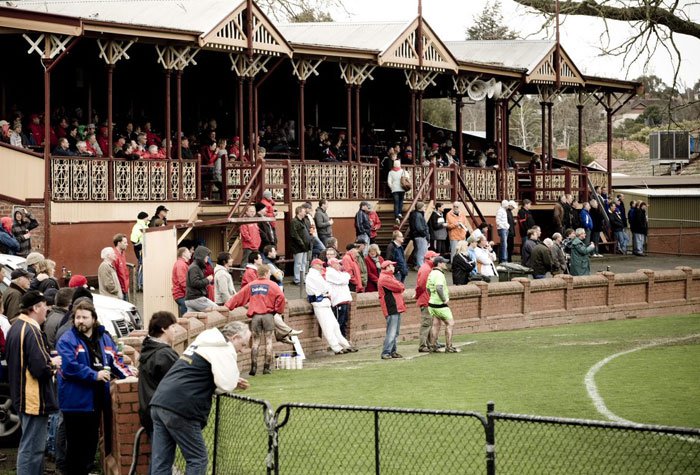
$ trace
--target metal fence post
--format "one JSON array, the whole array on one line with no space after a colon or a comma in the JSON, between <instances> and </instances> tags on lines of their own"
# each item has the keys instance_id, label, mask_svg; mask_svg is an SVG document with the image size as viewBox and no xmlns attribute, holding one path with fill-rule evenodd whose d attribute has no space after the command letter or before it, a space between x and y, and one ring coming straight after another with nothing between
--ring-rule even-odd
<instances>
[{"instance_id":1,"label":"metal fence post","mask_svg":"<svg viewBox=\"0 0 700 475\"><path fill-rule=\"evenodd\" d=\"M380 440L379 417L379 412L375 410L374 414L375 450L375 473L378 475L381 473L380 462Z\"/></svg>"},{"instance_id":2,"label":"metal fence post","mask_svg":"<svg viewBox=\"0 0 700 475\"><path fill-rule=\"evenodd\" d=\"M494 418L495 405L493 401L489 401L487 404L487 414L486 437L486 463L487 475L495 475L496 471L495 434L495 416Z\"/></svg>"},{"instance_id":3,"label":"metal fence post","mask_svg":"<svg viewBox=\"0 0 700 475\"><path fill-rule=\"evenodd\" d=\"M212 475L215 475L217 472L217 456L219 441L220 408L220 402L221 396L217 394L216 399L215 414L214 433L214 437L212 459Z\"/></svg>"}]
</instances>

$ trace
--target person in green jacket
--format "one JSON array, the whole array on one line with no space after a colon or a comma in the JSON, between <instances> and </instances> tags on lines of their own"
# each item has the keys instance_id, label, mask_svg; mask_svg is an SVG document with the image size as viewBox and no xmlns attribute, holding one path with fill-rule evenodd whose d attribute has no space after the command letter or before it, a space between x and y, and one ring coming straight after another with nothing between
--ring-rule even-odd
<instances>
[{"instance_id":1,"label":"person in green jacket","mask_svg":"<svg viewBox=\"0 0 700 475\"><path fill-rule=\"evenodd\" d=\"M433 270L430 272L426 286L430 296L429 301L429 313L433 318L433 325L431 331L431 341L436 342L441 328L441 324L445 323L446 344L445 353L458 353L460 350L452 346L452 338L454 322L451 310L448 305L449 299L449 292L445 275L448 261L444 257L439 256L433 259ZM437 351L437 347L432 347L430 351Z\"/></svg>"},{"instance_id":2,"label":"person in green jacket","mask_svg":"<svg viewBox=\"0 0 700 475\"><path fill-rule=\"evenodd\" d=\"M595 252L595 244L592 243L587 246L585 243L586 233L585 229L579 227L575 232L575 236L571 246L571 262L570 266L571 275L575 276L590 275L590 263L589 256Z\"/></svg>"}]
</instances>

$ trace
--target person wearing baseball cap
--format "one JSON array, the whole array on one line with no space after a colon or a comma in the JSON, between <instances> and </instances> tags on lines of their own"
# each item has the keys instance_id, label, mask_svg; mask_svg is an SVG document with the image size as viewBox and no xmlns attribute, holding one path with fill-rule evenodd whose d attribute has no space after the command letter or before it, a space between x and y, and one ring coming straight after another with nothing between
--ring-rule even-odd
<instances>
[{"instance_id":1,"label":"person wearing baseball cap","mask_svg":"<svg viewBox=\"0 0 700 475\"><path fill-rule=\"evenodd\" d=\"M31 275L25 269L19 268L14 270L13 270L10 276L11 282L10 286L5 291L2 297L6 315L10 322L12 324L21 311L21 297L29 290L31 282Z\"/></svg>"},{"instance_id":2,"label":"person wearing baseball cap","mask_svg":"<svg viewBox=\"0 0 700 475\"><path fill-rule=\"evenodd\" d=\"M406 311L406 306L403 298L403 294L405 287L403 283L396 279L394 275L396 262L388 260L381 263L381 272L378 281L379 298L381 307L386 321L386 334L381 355L381 359L386 360L390 359L403 358L397 351L397 341L400 331L401 318L402 313Z\"/></svg>"},{"instance_id":3,"label":"person wearing baseball cap","mask_svg":"<svg viewBox=\"0 0 700 475\"><path fill-rule=\"evenodd\" d=\"M18 474L34 474L43 472L43 459L47 440L48 416L58 410L52 379L55 369L61 366L61 356L51 357L41 327L45 321L47 312L46 299L41 292L32 290L25 293L21 299L21 313L8 332L6 344L7 366L9 378L10 395L14 408L19 415L22 427L22 433L18 449L16 470Z\"/></svg>"},{"instance_id":4,"label":"person wearing baseball cap","mask_svg":"<svg viewBox=\"0 0 700 475\"><path fill-rule=\"evenodd\" d=\"M331 286L327 280L323 277L324 263L321 259L313 259L306 280L306 286L307 298L312 307L321 328L323 336L328 343L332 351L336 354L343 354L357 351L347 340L342 334L337 320L331 308Z\"/></svg>"},{"instance_id":5,"label":"person wearing baseball cap","mask_svg":"<svg viewBox=\"0 0 700 475\"><path fill-rule=\"evenodd\" d=\"M445 353L456 353L460 351L452 345L452 338L454 321L451 310L448 305L449 299L449 292L445 275L448 261L441 256L433 257L433 270L430 272L427 283L427 289L430 295L429 302L429 312L433 319L433 323L431 333L432 340L436 342L443 322L445 324L446 344ZM437 347L432 347L431 351L437 351Z\"/></svg>"},{"instance_id":6,"label":"person wearing baseball cap","mask_svg":"<svg viewBox=\"0 0 700 475\"><path fill-rule=\"evenodd\" d=\"M156 227L156 220L162 222L162 226L167 225L167 215L169 211L164 205L159 205L156 209L156 211L152 217L149 223L149 227Z\"/></svg>"},{"instance_id":7,"label":"person wearing baseball cap","mask_svg":"<svg viewBox=\"0 0 700 475\"><path fill-rule=\"evenodd\" d=\"M419 352L430 352L430 348L436 345L431 339L431 331L433 318L429 313L428 307L429 301L429 295L426 288L428 277L433 268L433 258L439 256L439 254L429 249L424 256L424 261L419 268L416 281L416 285L414 297L421 313L421 322L419 344Z\"/></svg>"}]
</instances>

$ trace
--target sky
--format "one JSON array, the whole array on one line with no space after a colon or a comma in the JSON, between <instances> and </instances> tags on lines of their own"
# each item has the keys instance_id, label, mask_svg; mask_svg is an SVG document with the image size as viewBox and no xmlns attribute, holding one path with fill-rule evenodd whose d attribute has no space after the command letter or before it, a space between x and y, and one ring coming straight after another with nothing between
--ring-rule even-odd
<instances>
[{"instance_id":1,"label":"sky","mask_svg":"<svg viewBox=\"0 0 700 475\"><path fill-rule=\"evenodd\" d=\"M667 52L659 48L645 68L642 61L626 67L621 57L602 57L600 49L603 42L600 37L605 33L605 23L592 17L562 17L561 33L561 44L579 69L586 75L632 80L644 74L658 76L668 85L672 84L674 68ZM473 23L473 18L481 13L487 0L423 0L423 16L443 41L457 41L466 39L466 29ZM344 0L345 9L335 8L331 11L334 20L340 22L355 21L387 21L410 20L417 14L417 0ZM521 36L533 35L531 39L554 39L554 31L537 33L543 21L541 15L527 13L532 11L510 0L502 0L502 10L505 24L510 28L520 32ZM700 80L700 39L684 35L675 35L675 40L682 57L679 76L680 84L691 87ZM608 22L611 34L611 45L619 44L634 31L628 24L621 22ZM696 22L700 22L700 6L687 7L687 14Z\"/></svg>"}]
</instances>

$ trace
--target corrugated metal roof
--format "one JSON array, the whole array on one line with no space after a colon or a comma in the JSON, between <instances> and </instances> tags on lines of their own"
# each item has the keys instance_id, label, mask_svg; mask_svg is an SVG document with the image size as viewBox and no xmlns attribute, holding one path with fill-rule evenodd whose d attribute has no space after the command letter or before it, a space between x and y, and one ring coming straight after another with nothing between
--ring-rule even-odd
<instances>
[{"instance_id":1,"label":"corrugated metal roof","mask_svg":"<svg viewBox=\"0 0 700 475\"><path fill-rule=\"evenodd\" d=\"M330 22L326 23L292 23L275 25L289 43L299 45L327 47L362 50L380 53L390 46L409 26L410 22L383 22L343 23Z\"/></svg>"},{"instance_id":2,"label":"corrugated metal roof","mask_svg":"<svg viewBox=\"0 0 700 475\"><path fill-rule=\"evenodd\" d=\"M659 198L697 197L700 197L700 188L639 188L619 189L615 188L615 193L633 194L639 196L643 196Z\"/></svg>"},{"instance_id":3,"label":"corrugated metal roof","mask_svg":"<svg viewBox=\"0 0 700 475\"><path fill-rule=\"evenodd\" d=\"M555 41L545 40L471 40L467 41L449 41L444 43L458 61L504 66L510 68L526 70L529 74L555 45Z\"/></svg>"},{"instance_id":4,"label":"corrugated metal roof","mask_svg":"<svg viewBox=\"0 0 700 475\"><path fill-rule=\"evenodd\" d=\"M88 20L138 26L161 28L190 32L207 33L212 29L227 15L240 5L243 1L219 0L24 0L11 2L5 1L0 2L0 6L41 13L50 13Z\"/></svg>"}]
</instances>

